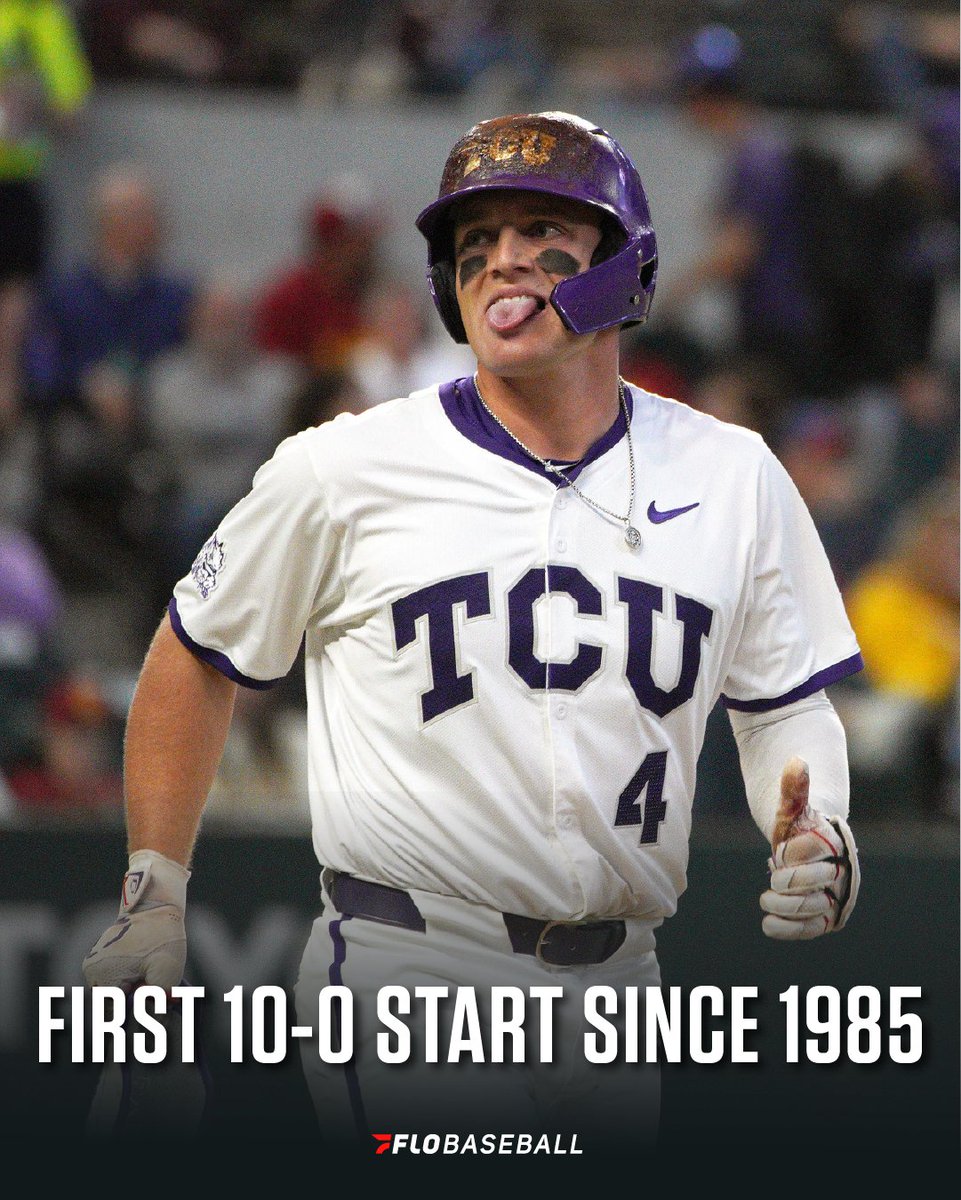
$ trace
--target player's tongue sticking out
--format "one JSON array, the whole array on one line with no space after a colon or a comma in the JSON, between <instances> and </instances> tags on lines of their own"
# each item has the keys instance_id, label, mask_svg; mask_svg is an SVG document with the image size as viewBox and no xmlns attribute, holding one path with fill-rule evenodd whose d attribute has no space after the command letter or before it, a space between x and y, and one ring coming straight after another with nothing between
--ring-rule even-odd
<instances>
[{"instance_id":1,"label":"player's tongue sticking out","mask_svg":"<svg viewBox=\"0 0 961 1200\"><path fill-rule=\"evenodd\" d=\"M490 325L499 332L509 331L517 327L542 306L534 296L525 295L516 297L507 297L495 301L487 311L487 318Z\"/></svg>"}]
</instances>

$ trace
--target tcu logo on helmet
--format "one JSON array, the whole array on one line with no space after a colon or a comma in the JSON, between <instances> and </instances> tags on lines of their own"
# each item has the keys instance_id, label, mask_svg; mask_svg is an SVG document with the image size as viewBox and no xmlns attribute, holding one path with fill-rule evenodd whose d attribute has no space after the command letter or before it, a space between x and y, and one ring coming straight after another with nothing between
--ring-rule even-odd
<instances>
[{"instance_id":1,"label":"tcu logo on helmet","mask_svg":"<svg viewBox=\"0 0 961 1200\"><path fill-rule=\"evenodd\" d=\"M461 174L466 177L478 169L486 159L492 162L502 163L519 155L524 164L531 166L542 166L550 160L552 150L557 143L557 138L547 133L534 129L521 129L515 134L502 135L487 143L479 140L477 149L468 155Z\"/></svg>"},{"instance_id":2,"label":"tcu logo on helmet","mask_svg":"<svg viewBox=\"0 0 961 1200\"><path fill-rule=\"evenodd\" d=\"M425 724L474 699L473 673L458 674L454 608L462 604L466 621L492 615L488 573L480 572L435 582L394 602L391 608L396 649L399 654L419 638L417 622L425 617L432 687L420 695L421 717ZM546 662L537 656L535 645L535 605L547 594L565 594L573 600L578 616L597 617L603 616L603 594L577 567L549 563L546 568L529 569L507 593L506 602L509 629L508 665L531 690L578 691L602 668L602 647L586 639L578 641L576 652L568 662ZM714 612L701 601L674 593L674 615L682 628L680 668L675 686L665 690L655 681L652 670L655 613L664 613L665 589L649 582L618 576L616 600L626 608L628 639L625 674L639 704L661 719L693 697L700 666L702 640L710 636Z\"/></svg>"}]
</instances>

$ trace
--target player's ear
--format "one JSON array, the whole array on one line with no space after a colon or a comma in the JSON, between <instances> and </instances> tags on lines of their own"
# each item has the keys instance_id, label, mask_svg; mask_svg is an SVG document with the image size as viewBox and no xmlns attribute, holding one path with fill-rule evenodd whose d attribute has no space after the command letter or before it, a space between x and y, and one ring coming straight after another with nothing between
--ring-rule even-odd
<instances>
[{"instance_id":1,"label":"player's ear","mask_svg":"<svg viewBox=\"0 0 961 1200\"><path fill-rule=\"evenodd\" d=\"M454 263L449 259L443 259L434 264L428 272L428 278L435 302L444 324L454 341L460 344L466 344L468 340L461 316L456 291Z\"/></svg>"}]
</instances>

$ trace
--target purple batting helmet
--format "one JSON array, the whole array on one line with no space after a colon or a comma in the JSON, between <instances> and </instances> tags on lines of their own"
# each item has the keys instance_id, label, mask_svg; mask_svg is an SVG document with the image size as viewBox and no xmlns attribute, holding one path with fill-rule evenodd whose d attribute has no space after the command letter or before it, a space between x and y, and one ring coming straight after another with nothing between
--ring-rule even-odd
<instances>
[{"instance_id":1,"label":"purple batting helmet","mask_svg":"<svg viewBox=\"0 0 961 1200\"><path fill-rule=\"evenodd\" d=\"M433 300L447 329L457 343L467 341L455 293L452 209L464 197L492 190L534 191L574 200L598 210L602 217L602 239L588 270L557 283L549 299L567 328L578 334L641 323L647 318L654 291L657 267L656 241L644 188L634 165L610 133L581 118L561 111L500 117L475 125L454 145L445 165L437 200L422 211L415 222L429 243L428 276Z\"/></svg>"}]
</instances>

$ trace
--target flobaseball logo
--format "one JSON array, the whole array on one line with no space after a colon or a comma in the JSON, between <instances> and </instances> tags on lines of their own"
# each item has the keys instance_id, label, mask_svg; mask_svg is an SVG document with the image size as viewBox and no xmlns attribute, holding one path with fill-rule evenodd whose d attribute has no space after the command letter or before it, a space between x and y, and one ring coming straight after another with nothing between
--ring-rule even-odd
<instances>
[{"instance_id":1,"label":"flobaseball logo","mask_svg":"<svg viewBox=\"0 0 961 1200\"><path fill-rule=\"evenodd\" d=\"M378 1143L374 1154L453 1155L579 1155L584 1152L577 1146L577 1136L521 1133L487 1133L483 1134L431 1133L424 1134L402 1133L376 1133L371 1136Z\"/></svg>"}]
</instances>

